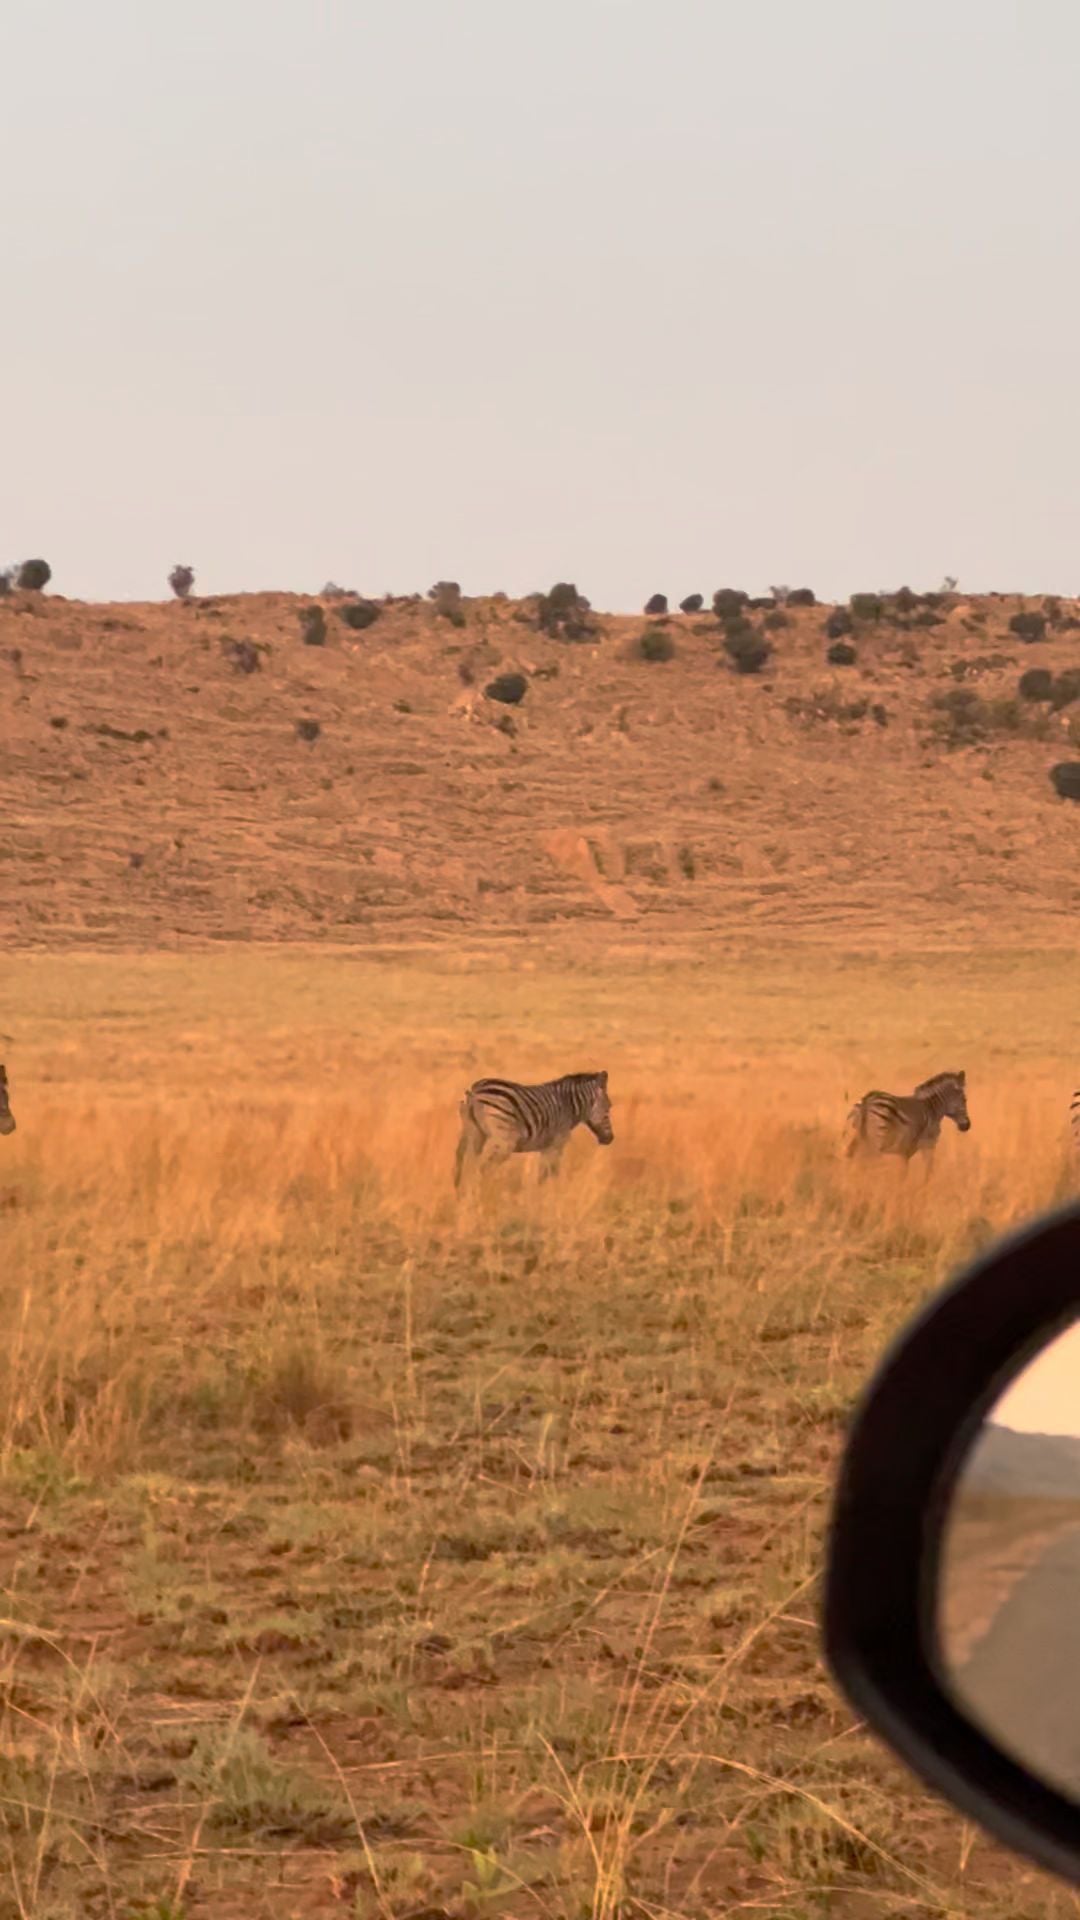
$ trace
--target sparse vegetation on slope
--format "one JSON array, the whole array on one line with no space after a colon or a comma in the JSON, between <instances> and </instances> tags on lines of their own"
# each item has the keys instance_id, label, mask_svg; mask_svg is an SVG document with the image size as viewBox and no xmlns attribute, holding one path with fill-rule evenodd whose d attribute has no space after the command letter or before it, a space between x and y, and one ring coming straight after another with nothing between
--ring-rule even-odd
<instances>
[{"instance_id":1,"label":"sparse vegetation on slope","mask_svg":"<svg viewBox=\"0 0 1080 1920\"><path fill-rule=\"evenodd\" d=\"M1026 653L1009 624L1025 605L1008 597L925 606L855 625L849 610L793 604L752 608L740 590L722 589L724 615L616 617L595 612L572 582L519 604L498 596L470 598L465 629L439 618L426 596L328 601L325 645L304 644L321 608L285 595L252 595L105 608L15 593L0 601L0 687L5 699L5 757L0 780L8 843L0 921L4 940L133 943L236 936L348 942L453 937L462 929L526 939L567 924L736 935L750 913L779 931L844 928L854 940L886 869L904 891L904 926L935 933L945 886L954 923L1004 896L1010 921L1068 928L1080 904L1072 810L1055 806L1048 770L1080 744L1073 722L1080 683L1070 601L1047 623L1038 672L1052 675L1049 700L1018 693ZM838 640L856 649L861 719L844 693L845 754L828 760L820 683L826 650ZM526 725L483 690L517 672L529 683ZM290 751L297 715L319 726L317 751ZM549 851L556 832L597 851L564 859ZM707 795L712 772L723 771L724 807ZM927 614L943 625L916 633L903 627ZM677 852L694 845L692 885Z\"/></svg>"}]
</instances>

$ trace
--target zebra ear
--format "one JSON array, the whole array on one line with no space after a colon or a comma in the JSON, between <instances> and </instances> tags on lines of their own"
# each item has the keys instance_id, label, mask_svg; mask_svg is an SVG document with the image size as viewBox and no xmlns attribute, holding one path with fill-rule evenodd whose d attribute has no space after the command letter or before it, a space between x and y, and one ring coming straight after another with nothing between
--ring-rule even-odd
<instances>
[{"instance_id":1,"label":"zebra ear","mask_svg":"<svg viewBox=\"0 0 1080 1920\"><path fill-rule=\"evenodd\" d=\"M597 1075L598 1080L601 1086L606 1089L608 1082L608 1073L606 1069Z\"/></svg>"},{"instance_id":2,"label":"zebra ear","mask_svg":"<svg viewBox=\"0 0 1080 1920\"><path fill-rule=\"evenodd\" d=\"M965 1071L960 1071L957 1077L960 1084L963 1087L966 1083L966 1075Z\"/></svg>"}]
</instances>

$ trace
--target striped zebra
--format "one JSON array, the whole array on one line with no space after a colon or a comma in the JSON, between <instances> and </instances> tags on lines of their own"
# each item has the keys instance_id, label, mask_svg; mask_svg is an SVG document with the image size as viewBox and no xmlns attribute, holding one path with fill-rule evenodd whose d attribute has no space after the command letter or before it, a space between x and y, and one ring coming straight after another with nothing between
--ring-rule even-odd
<instances>
[{"instance_id":1,"label":"striped zebra","mask_svg":"<svg viewBox=\"0 0 1080 1920\"><path fill-rule=\"evenodd\" d=\"M1073 1093L1070 1105L1070 1127L1074 1153L1080 1159L1080 1089Z\"/></svg>"},{"instance_id":2,"label":"striped zebra","mask_svg":"<svg viewBox=\"0 0 1080 1920\"><path fill-rule=\"evenodd\" d=\"M967 1108L964 1072L941 1072L919 1085L911 1096L898 1096L873 1090L856 1103L848 1117L846 1153L849 1158L858 1155L900 1155L906 1169L914 1154L923 1153L927 1177L944 1118L952 1119L961 1133L970 1130L971 1123Z\"/></svg>"},{"instance_id":3,"label":"striped zebra","mask_svg":"<svg viewBox=\"0 0 1080 1920\"><path fill-rule=\"evenodd\" d=\"M5 1066L0 1063L0 1135L8 1135L15 1131L16 1123L9 1104L7 1071Z\"/></svg>"},{"instance_id":4,"label":"striped zebra","mask_svg":"<svg viewBox=\"0 0 1080 1920\"><path fill-rule=\"evenodd\" d=\"M459 1106L462 1126L454 1167L454 1185L459 1188L466 1158L480 1159L486 1152L488 1165L498 1164L516 1152L540 1152L543 1156L541 1178L555 1173L571 1132L580 1124L585 1124L602 1146L614 1141L607 1071L572 1074L539 1085L524 1085L500 1078L479 1079L467 1091Z\"/></svg>"}]
</instances>

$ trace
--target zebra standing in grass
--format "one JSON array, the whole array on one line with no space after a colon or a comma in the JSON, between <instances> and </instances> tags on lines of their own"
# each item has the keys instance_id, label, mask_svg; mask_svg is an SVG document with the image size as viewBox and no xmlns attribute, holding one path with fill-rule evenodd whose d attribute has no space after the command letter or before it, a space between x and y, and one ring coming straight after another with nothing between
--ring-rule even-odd
<instances>
[{"instance_id":1,"label":"zebra standing in grass","mask_svg":"<svg viewBox=\"0 0 1080 1920\"><path fill-rule=\"evenodd\" d=\"M0 1063L0 1135L8 1135L15 1131L16 1123L9 1104L7 1071L5 1066Z\"/></svg>"},{"instance_id":2,"label":"zebra standing in grass","mask_svg":"<svg viewBox=\"0 0 1080 1920\"><path fill-rule=\"evenodd\" d=\"M467 1091L460 1105L462 1128L454 1165L454 1185L459 1188L466 1157L481 1158L486 1151L488 1164L497 1164L516 1153L537 1151L543 1155L542 1179L555 1173L571 1132L580 1124L586 1124L601 1145L610 1145L614 1139L607 1071L572 1074L539 1085L524 1085L498 1078L479 1079Z\"/></svg>"},{"instance_id":3,"label":"zebra standing in grass","mask_svg":"<svg viewBox=\"0 0 1080 1920\"><path fill-rule=\"evenodd\" d=\"M922 1153L928 1178L943 1119L951 1118L961 1133L970 1130L971 1122L966 1105L965 1072L943 1072L918 1085L911 1096L897 1096L873 1090L856 1103L848 1117L846 1153L849 1158L859 1153L869 1155L899 1155L906 1169L914 1154Z\"/></svg>"}]
</instances>

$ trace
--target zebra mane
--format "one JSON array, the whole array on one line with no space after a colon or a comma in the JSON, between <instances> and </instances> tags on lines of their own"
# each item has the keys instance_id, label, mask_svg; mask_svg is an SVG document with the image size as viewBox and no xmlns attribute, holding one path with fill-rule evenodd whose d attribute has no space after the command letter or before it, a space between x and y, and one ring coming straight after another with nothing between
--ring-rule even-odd
<instances>
[{"instance_id":1,"label":"zebra mane","mask_svg":"<svg viewBox=\"0 0 1080 1920\"><path fill-rule=\"evenodd\" d=\"M932 1093L943 1090L950 1085L963 1085L963 1074L957 1071L947 1071L938 1073L917 1086L914 1090L914 1097L918 1098L925 1097Z\"/></svg>"}]
</instances>

